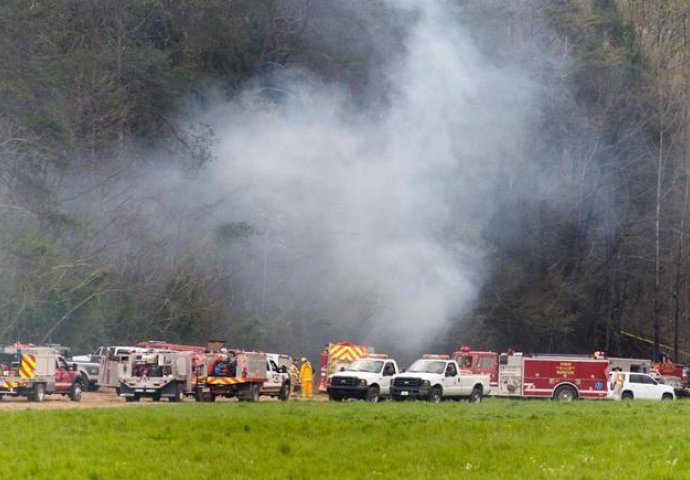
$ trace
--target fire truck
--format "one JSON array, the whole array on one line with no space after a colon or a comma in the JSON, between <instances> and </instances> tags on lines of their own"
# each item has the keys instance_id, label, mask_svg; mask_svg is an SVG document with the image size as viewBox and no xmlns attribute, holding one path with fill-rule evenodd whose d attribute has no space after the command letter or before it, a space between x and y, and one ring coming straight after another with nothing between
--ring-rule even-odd
<instances>
[{"instance_id":1,"label":"fire truck","mask_svg":"<svg viewBox=\"0 0 690 480\"><path fill-rule=\"evenodd\" d=\"M184 395L191 395L193 391L193 379L192 360L193 352L178 352L174 351L149 349L145 352L133 353L128 357L124 364L123 373L119 380L119 395L125 397L126 401L131 402L139 401L141 397L150 397L154 401L159 401L163 398L167 398L172 402L182 401Z\"/></svg>"},{"instance_id":2,"label":"fire truck","mask_svg":"<svg viewBox=\"0 0 690 480\"><path fill-rule=\"evenodd\" d=\"M355 344L348 342L343 341L339 342L329 342L321 352L320 357L320 363L319 392L327 392L328 380L329 376L345 369L350 363L359 358L374 353L374 349L368 346Z\"/></svg>"},{"instance_id":3,"label":"fire truck","mask_svg":"<svg viewBox=\"0 0 690 480\"><path fill-rule=\"evenodd\" d=\"M263 385L267 380L267 357L265 353L246 351L235 349L218 348L220 342L209 342L208 353L194 355L194 383L193 387L195 399L202 402L213 401L219 396L229 398L236 397L241 401L258 401Z\"/></svg>"},{"instance_id":4,"label":"fire truck","mask_svg":"<svg viewBox=\"0 0 690 480\"><path fill-rule=\"evenodd\" d=\"M499 354L488 351L474 351L465 346L452 355L457 361L462 372L490 374L491 393L498 396L532 398L550 398L561 401L567 401L580 398L603 399L608 395L608 383L609 361L603 358L593 358L588 356L562 355L529 355L511 352Z\"/></svg>"},{"instance_id":5,"label":"fire truck","mask_svg":"<svg viewBox=\"0 0 690 480\"><path fill-rule=\"evenodd\" d=\"M190 345L170 343L164 341L160 341L148 340L150 341L137 342L135 346L143 348L161 350L168 350L180 352L188 351L196 353L204 353L207 351L207 347L201 346Z\"/></svg>"},{"instance_id":6,"label":"fire truck","mask_svg":"<svg viewBox=\"0 0 690 480\"><path fill-rule=\"evenodd\" d=\"M0 398L5 395L10 396L25 396L31 401L42 402L47 394L59 394L65 396L69 396L70 400L77 402L81 400L82 390L82 380L74 364L71 368L65 360L54 348L46 347L39 347L16 344L14 346L0 347Z\"/></svg>"}]
</instances>

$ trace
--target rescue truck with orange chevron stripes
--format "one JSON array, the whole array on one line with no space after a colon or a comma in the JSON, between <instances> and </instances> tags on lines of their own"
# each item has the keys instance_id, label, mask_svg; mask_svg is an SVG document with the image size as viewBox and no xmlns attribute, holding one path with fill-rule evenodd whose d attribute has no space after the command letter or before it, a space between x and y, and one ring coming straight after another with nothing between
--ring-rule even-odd
<instances>
[{"instance_id":1,"label":"rescue truck with orange chevron stripes","mask_svg":"<svg viewBox=\"0 0 690 480\"><path fill-rule=\"evenodd\" d=\"M212 402L219 396L229 398L236 397L241 401L258 401L263 385L267 380L267 355L262 352L255 352L236 349L229 349L222 347L222 342L210 342L204 355L199 354L194 357L194 366L195 376L193 384L194 394L197 401Z\"/></svg>"},{"instance_id":2,"label":"rescue truck with orange chevron stripes","mask_svg":"<svg viewBox=\"0 0 690 480\"><path fill-rule=\"evenodd\" d=\"M54 348L15 344L11 346L0 347L0 396L25 396L31 401L42 402L46 394L57 394L68 396L73 401L80 401L82 393L82 380L75 366L69 366L65 360Z\"/></svg>"},{"instance_id":3,"label":"rescue truck with orange chevron stripes","mask_svg":"<svg viewBox=\"0 0 690 480\"><path fill-rule=\"evenodd\" d=\"M320 354L320 369L319 386L318 388L320 392L327 392L328 378L335 373L342 370L356 360L360 358L374 353L374 349L369 346L342 341L338 342L329 342Z\"/></svg>"}]
</instances>

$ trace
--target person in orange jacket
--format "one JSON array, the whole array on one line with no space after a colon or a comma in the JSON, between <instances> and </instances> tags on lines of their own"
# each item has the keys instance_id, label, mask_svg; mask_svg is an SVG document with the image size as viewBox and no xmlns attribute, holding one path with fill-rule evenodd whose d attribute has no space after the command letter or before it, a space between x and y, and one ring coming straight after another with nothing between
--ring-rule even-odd
<instances>
[{"instance_id":1,"label":"person in orange jacket","mask_svg":"<svg viewBox=\"0 0 690 480\"><path fill-rule=\"evenodd\" d=\"M304 398L311 398L313 393L312 391L313 381L313 369L311 364L306 357L302 357L301 360L300 374L301 390L301 396Z\"/></svg>"}]
</instances>

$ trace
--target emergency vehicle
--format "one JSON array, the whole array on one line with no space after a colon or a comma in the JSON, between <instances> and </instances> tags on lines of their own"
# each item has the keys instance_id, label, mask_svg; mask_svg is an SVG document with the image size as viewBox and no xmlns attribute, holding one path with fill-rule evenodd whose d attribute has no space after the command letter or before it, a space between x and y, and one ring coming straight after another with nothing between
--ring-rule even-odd
<instances>
[{"instance_id":1,"label":"emergency vehicle","mask_svg":"<svg viewBox=\"0 0 690 480\"><path fill-rule=\"evenodd\" d=\"M97 385L100 387L109 387L114 388L119 396L120 390L120 379L127 374L127 366L129 358L133 354L146 352L146 348L131 346L110 346L99 348L94 355L94 358L100 358L100 367Z\"/></svg>"},{"instance_id":2,"label":"emergency vehicle","mask_svg":"<svg viewBox=\"0 0 690 480\"><path fill-rule=\"evenodd\" d=\"M339 371L343 370L356 359L374 353L373 347L342 341L340 342L329 342L321 352L320 357L320 373L318 390L321 392L327 392L328 377Z\"/></svg>"},{"instance_id":3,"label":"emergency vehicle","mask_svg":"<svg viewBox=\"0 0 690 480\"><path fill-rule=\"evenodd\" d=\"M201 346L190 345L170 343L164 341L160 341L148 340L150 341L137 342L136 345L138 347L149 349L178 351L179 352L188 351L196 353L204 353L207 351L207 347Z\"/></svg>"},{"instance_id":4,"label":"emergency vehicle","mask_svg":"<svg viewBox=\"0 0 690 480\"><path fill-rule=\"evenodd\" d=\"M81 400L82 390L82 380L75 365L69 366L65 360L54 348L17 344L7 347L0 347L0 396L25 396L31 401L42 402L47 394L60 394L64 396L69 396L70 400L77 402Z\"/></svg>"},{"instance_id":5,"label":"emergency vehicle","mask_svg":"<svg viewBox=\"0 0 690 480\"><path fill-rule=\"evenodd\" d=\"M461 370L472 373L482 373L491 375L492 395L512 397L537 398L551 398L561 401L567 401L580 398L602 399L607 397L609 364L606 358L593 358L588 356L562 355L525 355L514 352L498 354L490 351L476 352L465 346L452 355L457 360Z\"/></svg>"},{"instance_id":6,"label":"emergency vehicle","mask_svg":"<svg viewBox=\"0 0 690 480\"><path fill-rule=\"evenodd\" d=\"M489 374L476 374L460 370L456 361L451 359L447 355L425 354L422 358L417 360L403 373L395 375L392 380L390 390L392 398L396 401L411 399L424 399L437 404L444 398L465 398L471 403L480 403L483 396L489 394L491 390Z\"/></svg>"},{"instance_id":7,"label":"emergency vehicle","mask_svg":"<svg viewBox=\"0 0 690 480\"><path fill-rule=\"evenodd\" d=\"M390 397L390 389L393 376L399 373L398 365L394 359L390 358L385 354L370 354L354 361L343 371L337 372L328 378L327 388L329 400L336 401L351 398L363 399L376 404L381 398Z\"/></svg>"},{"instance_id":8,"label":"emergency vehicle","mask_svg":"<svg viewBox=\"0 0 690 480\"><path fill-rule=\"evenodd\" d=\"M194 355L194 395L197 401L213 401L220 396L228 398L236 397L241 401L258 401L263 384L268 380L267 373L267 357L265 353L222 348L217 352L216 347L209 344L208 353Z\"/></svg>"},{"instance_id":9,"label":"emergency vehicle","mask_svg":"<svg viewBox=\"0 0 690 480\"><path fill-rule=\"evenodd\" d=\"M684 365L670 362L664 362L660 363L652 363L649 373L658 377L674 377L679 379L684 386L688 386L688 370Z\"/></svg>"},{"instance_id":10,"label":"emergency vehicle","mask_svg":"<svg viewBox=\"0 0 690 480\"><path fill-rule=\"evenodd\" d=\"M289 355L272 353L267 353L266 380L263 384L260 391L260 395L276 397L283 401L288 400L290 395L290 377L288 369L292 363L292 359Z\"/></svg>"},{"instance_id":11,"label":"emergency vehicle","mask_svg":"<svg viewBox=\"0 0 690 480\"><path fill-rule=\"evenodd\" d=\"M167 398L172 402L182 401L184 395L191 395L193 391L193 381L192 358L193 352L178 352L166 350L158 350L150 349L145 352L133 353L129 356L124 364L124 374L120 378L119 395L125 397L127 402L138 401L143 397L150 397L154 401L159 401L163 398Z\"/></svg>"}]
</instances>

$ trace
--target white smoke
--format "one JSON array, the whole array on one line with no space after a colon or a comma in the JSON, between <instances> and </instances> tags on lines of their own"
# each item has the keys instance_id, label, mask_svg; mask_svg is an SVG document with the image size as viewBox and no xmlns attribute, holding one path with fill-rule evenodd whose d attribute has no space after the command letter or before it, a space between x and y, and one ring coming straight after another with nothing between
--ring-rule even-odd
<instances>
[{"instance_id":1,"label":"white smoke","mask_svg":"<svg viewBox=\"0 0 690 480\"><path fill-rule=\"evenodd\" d=\"M444 330L450 319L469 310L482 281L480 229L491 213L496 174L514 176L533 88L522 73L513 68L491 66L480 54L441 2L396 2L391 5L417 15L406 41L404 54L389 70L388 106L385 111L358 111L338 87L303 81L285 88L288 94L279 106L261 103L259 91L249 91L240 99L206 114L203 119L213 127L218 139L216 159L201 180L205 192L199 196L209 201L218 192L234 192L230 199L213 215L218 224L244 222L256 233L240 246L227 245L238 265L239 277L260 312L285 304L300 304L342 327L340 331L359 336L355 340L398 345L402 349L419 349Z\"/></svg>"}]
</instances>

